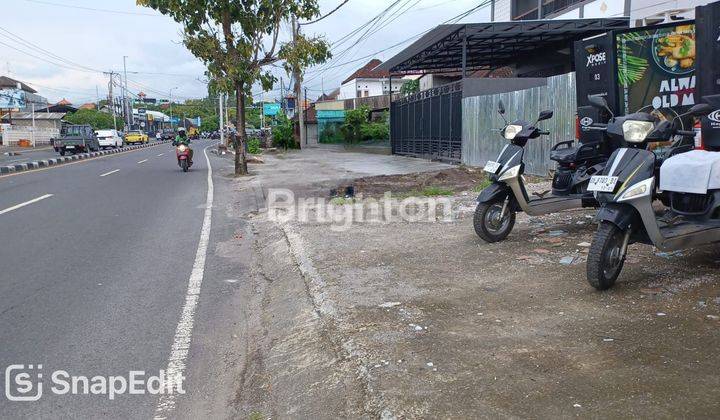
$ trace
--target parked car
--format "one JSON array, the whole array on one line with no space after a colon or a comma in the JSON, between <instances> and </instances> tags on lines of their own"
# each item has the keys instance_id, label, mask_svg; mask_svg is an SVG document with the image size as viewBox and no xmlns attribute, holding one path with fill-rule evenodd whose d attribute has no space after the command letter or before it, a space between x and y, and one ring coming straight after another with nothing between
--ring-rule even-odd
<instances>
[{"instance_id":1,"label":"parked car","mask_svg":"<svg viewBox=\"0 0 720 420\"><path fill-rule=\"evenodd\" d=\"M125 142L129 144L140 143L148 143L149 141L148 135L139 130L131 130L126 134L125 138Z\"/></svg>"},{"instance_id":2,"label":"parked car","mask_svg":"<svg viewBox=\"0 0 720 420\"><path fill-rule=\"evenodd\" d=\"M95 134L98 140L99 146L103 148L109 147L116 148L123 146L123 140L115 129L108 129L106 130L98 130Z\"/></svg>"},{"instance_id":3,"label":"parked car","mask_svg":"<svg viewBox=\"0 0 720 420\"><path fill-rule=\"evenodd\" d=\"M90 125L70 125L63 127L59 138L55 139L53 143L54 150L63 156L67 153L86 153L99 150L100 146L94 131Z\"/></svg>"}]
</instances>

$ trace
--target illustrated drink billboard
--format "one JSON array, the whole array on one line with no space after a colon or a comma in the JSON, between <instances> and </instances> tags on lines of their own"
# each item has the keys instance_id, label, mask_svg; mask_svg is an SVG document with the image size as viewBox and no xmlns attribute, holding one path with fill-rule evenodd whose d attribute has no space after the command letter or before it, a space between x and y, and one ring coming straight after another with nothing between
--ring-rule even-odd
<instances>
[{"instance_id":1,"label":"illustrated drink billboard","mask_svg":"<svg viewBox=\"0 0 720 420\"><path fill-rule=\"evenodd\" d=\"M640 28L616 33L617 77L620 96L620 113L624 114L642 111L649 112L657 110L669 119L683 112L696 103L696 80L695 76L696 58L696 44L695 25L692 21L688 23L655 26L651 28Z\"/></svg>"}]
</instances>

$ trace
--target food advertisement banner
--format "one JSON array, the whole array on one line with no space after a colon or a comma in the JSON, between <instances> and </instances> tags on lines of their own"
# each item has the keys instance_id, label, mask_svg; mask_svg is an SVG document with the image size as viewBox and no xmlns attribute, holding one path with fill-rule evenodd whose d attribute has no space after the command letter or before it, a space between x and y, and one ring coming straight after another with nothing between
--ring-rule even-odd
<instances>
[{"instance_id":1,"label":"food advertisement banner","mask_svg":"<svg viewBox=\"0 0 720 420\"><path fill-rule=\"evenodd\" d=\"M617 74L620 97L620 114L631 113L641 111L650 112L654 109L662 113L667 119L685 111L696 102L696 81L695 76L696 54L695 23L684 23L641 28L615 33L616 49L618 65Z\"/></svg>"}]
</instances>

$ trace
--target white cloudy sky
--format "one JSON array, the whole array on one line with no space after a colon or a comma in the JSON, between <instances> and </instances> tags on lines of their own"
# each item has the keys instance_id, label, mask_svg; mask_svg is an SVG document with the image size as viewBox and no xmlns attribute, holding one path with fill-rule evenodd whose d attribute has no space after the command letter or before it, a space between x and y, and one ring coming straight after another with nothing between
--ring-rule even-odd
<instances>
[{"instance_id":1,"label":"white cloudy sky","mask_svg":"<svg viewBox=\"0 0 720 420\"><path fill-rule=\"evenodd\" d=\"M206 87L201 81L205 67L189 53L180 42L180 26L168 18L148 9L136 6L134 0L2 0L3 17L0 21L0 73L28 83L53 102L65 97L75 104L95 101L97 88L101 97L107 97L107 77L98 71L123 70L123 56L127 56L129 89L133 92L145 91L150 97L168 97L171 89L175 98L198 98L206 95ZM341 81L368 60L353 61L398 43L478 5L482 0L402 0L385 16L394 16L378 26L384 26L351 48L361 33L333 49L336 54L348 50L328 65L346 64L326 70L310 69L307 75L308 96L314 97L339 85ZM308 33L325 35L332 43L373 18L390 4L390 0L351 0L336 13L320 22L302 28ZM489 9L484 7L462 21L482 21L488 19ZM339 4L342 0L320 0L321 11L325 13ZM409 43L374 55L381 60L388 59ZM274 69L278 77L288 78L281 69ZM277 97L277 92L269 92L265 98ZM289 35L289 25L285 25L285 38Z\"/></svg>"}]
</instances>

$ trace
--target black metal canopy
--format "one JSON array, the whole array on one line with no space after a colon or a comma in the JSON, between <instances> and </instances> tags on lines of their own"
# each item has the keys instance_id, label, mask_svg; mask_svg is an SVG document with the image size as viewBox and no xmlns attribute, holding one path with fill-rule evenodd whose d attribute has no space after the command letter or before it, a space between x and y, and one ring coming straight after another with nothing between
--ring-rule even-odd
<instances>
[{"instance_id":1,"label":"black metal canopy","mask_svg":"<svg viewBox=\"0 0 720 420\"><path fill-rule=\"evenodd\" d=\"M624 17L592 19L515 21L440 25L433 29L411 45L380 65L376 69L387 70L394 74L410 74L466 71L484 69L493 69L516 63L522 59L522 54L551 54L566 48L571 48L574 41L614 30L628 27L629 19Z\"/></svg>"}]
</instances>

